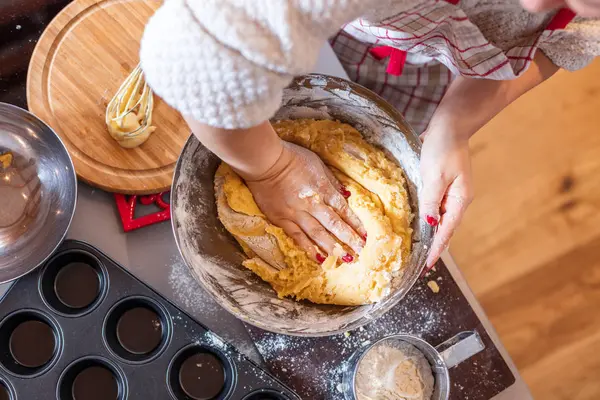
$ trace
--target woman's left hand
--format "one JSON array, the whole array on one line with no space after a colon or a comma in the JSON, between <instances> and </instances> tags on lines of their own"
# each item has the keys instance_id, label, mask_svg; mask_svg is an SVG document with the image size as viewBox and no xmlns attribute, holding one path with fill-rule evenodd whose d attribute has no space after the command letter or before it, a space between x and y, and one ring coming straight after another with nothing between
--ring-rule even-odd
<instances>
[{"instance_id":1,"label":"woman's left hand","mask_svg":"<svg viewBox=\"0 0 600 400\"><path fill-rule=\"evenodd\" d=\"M421 157L421 171L423 186L420 195L420 217L438 227L427 262L427 268L432 267L446 247L473 198L473 188L468 141L470 137L513 101L554 74L559 69L539 50L528 69L516 79L504 81L485 79L473 79L460 76L454 79L431 119L426 132L422 134L423 145Z\"/></svg>"},{"instance_id":2,"label":"woman's left hand","mask_svg":"<svg viewBox=\"0 0 600 400\"><path fill-rule=\"evenodd\" d=\"M439 126L431 126L421 137L423 142L421 157L421 173L423 184L419 199L420 216L431 225L438 227L430 251L426 264L427 270L433 266L447 246L455 230L461 221L466 210L473 198L473 188L468 138L457 135Z\"/></svg>"}]
</instances>

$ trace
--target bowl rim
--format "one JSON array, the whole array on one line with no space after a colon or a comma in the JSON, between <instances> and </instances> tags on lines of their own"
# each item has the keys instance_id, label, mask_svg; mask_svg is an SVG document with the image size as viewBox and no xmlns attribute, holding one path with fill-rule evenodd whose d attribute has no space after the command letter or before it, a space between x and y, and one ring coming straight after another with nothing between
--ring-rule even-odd
<instances>
[{"instance_id":1,"label":"bowl rim","mask_svg":"<svg viewBox=\"0 0 600 400\"><path fill-rule=\"evenodd\" d=\"M11 282L24 276L38 268L49 260L66 238L74 217L77 205L78 191L78 182L73 161L66 146L57 133L47 124L31 112L18 106L8 103L0 102L0 110L5 109L20 114L24 115L33 119L48 129L53 135L66 154L68 162L67 166L73 187L73 193L72 200L73 206L69 211L70 215L62 233L55 243L51 246L51 250L38 261L34 261L30 263L30 267L19 270L18 274L7 279L0 278L0 284ZM23 266L28 263L22 263Z\"/></svg>"},{"instance_id":2,"label":"bowl rim","mask_svg":"<svg viewBox=\"0 0 600 400\"><path fill-rule=\"evenodd\" d=\"M424 265L415 268L411 276L407 276L405 290L398 298L385 305L373 310L335 330L297 331L288 331L271 326L257 319L241 313L238 308L232 306L225 302L217 302L225 310L243 322L263 330L274 333L298 337L323 337L339 334L357 329L370 323L382 316L398 304L410 291L418 280ZM421 143L419 137L411 126L406 123L402 114L383 98L369 89L353 81L335 76L318 73L295 76L288 86L304 83L313 79L320 80L337 85L341 87L347 86L360 95L372 99L386 113L396 121L401 121L408 130L403 134L411 137L414 148L420 155ZM170 195L170 203L171 225L178 251L181 257L194 278L211 297L216 300L211 290L198 278L193 270L193 264L183 250L180 236L178 230L178 220L176 214L177 185L182 169L183 155L190 147L198 144L202 145L192 132L184 146L176 164ZM356 307L374 306L370 304Z\"/></svg>"}]
</instances>

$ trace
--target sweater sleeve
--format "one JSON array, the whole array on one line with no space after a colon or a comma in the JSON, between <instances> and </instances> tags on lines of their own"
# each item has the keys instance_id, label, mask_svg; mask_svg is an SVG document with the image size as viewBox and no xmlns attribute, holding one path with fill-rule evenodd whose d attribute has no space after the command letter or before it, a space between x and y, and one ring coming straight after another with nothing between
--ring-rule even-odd
<instances>
[{"instance_id":1,"label":"sweater sleeve","mask_svg":"<svg viewBox=\"0 0 600 400\"><path fill-rule=\"evenodd\" d=\"M577 17L563 30L555 31L552 35L541 42L539 47L546 56L557 66L567 70L574 71L582 68L589 64L594 58L600 55L600 19L589 19Z\"/></svg>"},{"instance_id":2,"label":"sweater sleeve","mask_svg":"<svg viewBox=\"0 0 600 400\"><path fill-rule=\"evenodd\" d=\"M230 129L251 127L269 119L279 108L283 90L289 83L293 76L309 72L315 64L321 45L345 23L359 17L365 9L377 1L371 0L167 0L148 23L141 44L140 59L147 81L156 93L180 112L208 125Z\"/></svg>"}]
</instances>

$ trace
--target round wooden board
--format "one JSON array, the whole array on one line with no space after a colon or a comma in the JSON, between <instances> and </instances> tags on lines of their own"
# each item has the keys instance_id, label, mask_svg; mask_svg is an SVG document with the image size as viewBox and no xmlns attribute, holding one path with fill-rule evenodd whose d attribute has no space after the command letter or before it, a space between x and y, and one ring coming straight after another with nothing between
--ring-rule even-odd
<instances>
[{"instance_id":1,"label":"round wooden board","mask_svg":"<svg viewBox=\"0 0 600 400\"><path fill-rule=\"evenodd\" d=\"M148 194L167 190L171 185L175 164L190 131L180 114L156 96L152 124L158 128L143 145L134 149L123 149L110 137L105 124L106 106L124 80L139 61L139 46L145 24L161 3L149 0L75 0L59 13L42 35L33 54L28 73L27 94L29 109L53 128L65 143L73 160L79 178L92 185L111 192L131 194Z\"/></svg>"}]
</instances>

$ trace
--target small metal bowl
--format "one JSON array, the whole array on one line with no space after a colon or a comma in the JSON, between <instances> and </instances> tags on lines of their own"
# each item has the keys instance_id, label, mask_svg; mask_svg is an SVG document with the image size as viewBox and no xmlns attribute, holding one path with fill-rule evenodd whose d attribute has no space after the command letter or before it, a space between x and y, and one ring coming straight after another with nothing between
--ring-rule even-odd
<instances>
[{"instance_id":1,"label":"small metal bowl","mask_svg":"<svg viewBox=\"0 0 600 400\"><path fill-rule=\"evenodd\" d=\"M424 340L415 336L406 334L399 334L385 337L370 345L358 349L350 358L343 373L341 389L346 400L358 400L358 395L356 385L357 372L362 361L368 353L377 346L386 345L394 346L395 343L403 342L411 345L421 352L430 365L434 379L433 393L430 400L448 400L450 395L450 380L449 369L457 365L485 349L484 345L477 331L464 331L434 347Z\"/></svg>"},{"instance_id":2,"label":"small metal bowl","mask_svg":"<svg viewBox=\"0 0 600 400\"><path fill-rule=\"evenodd\" d=\"M59 138L47 125L30 113L20 108L8 104L0 103L0 283L16 279L28 273L44 262L56 249L65 237L75 211L77 183L74 167L68 152Z\"/></svg>"},{"instance_id":3,"label":"small metal bowl","mask_svg":"<svg viewBox=\"0 0 600 400\"><path fill-rule=\"evenodd\" d=\"M218 220L214 192L214 174L220 161L212 154L192 135L186 144L176 167L171 197L171 215L176 241L183 258L196 278L220 305L240 319L265 330L289 335L308 336L324 336L351 330L368 323L382 315L400 301L412 287L422 270L431 244L433 233L431 227L419 217L414 218L412 252L401 275L393 279L391 293L378 303L355 307L324 305L279 298L272 288L241 264L245 257L239 246ZM421 142L413 130L408 126L399 112L375 93L353 82L329 76L315 74L296 78L284 92L282 106L273 119L291 119L306 118L339 120L357 128L369 142L381 149L405 171L412 212L418 217L418 189L421 184L419 161Z\"/></svg>"}]
</instances>

